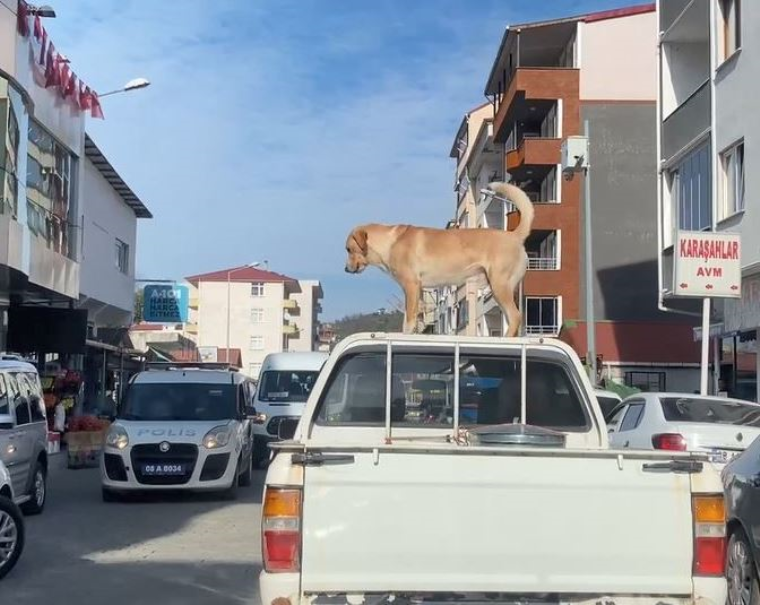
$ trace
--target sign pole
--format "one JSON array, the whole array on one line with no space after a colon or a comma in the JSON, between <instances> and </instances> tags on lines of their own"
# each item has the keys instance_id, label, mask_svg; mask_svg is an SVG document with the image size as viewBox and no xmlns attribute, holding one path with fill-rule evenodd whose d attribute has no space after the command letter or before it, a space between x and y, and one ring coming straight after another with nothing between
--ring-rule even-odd
<instances>
[{"instance_id":1,"label":"sign pole","mask_svg":"<svg viewBox=\"0 0 760 605\"><path fill-rule=\"evenodd\" d=\"M701 358L700 371L700 394L704 396L708 395L709 356L710 334L710 319L711 299L707 297L703 299L702 318Z\"/></svg>"}]
</instances>

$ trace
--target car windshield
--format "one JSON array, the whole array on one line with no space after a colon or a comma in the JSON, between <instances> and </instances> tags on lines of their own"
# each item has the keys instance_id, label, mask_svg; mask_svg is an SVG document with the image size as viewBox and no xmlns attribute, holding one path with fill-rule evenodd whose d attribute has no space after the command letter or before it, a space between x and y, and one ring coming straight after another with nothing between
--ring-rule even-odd
<instances>
[{"instance_id":1,"label":"car windshield","mask_svg":"<svg viewBox=\"0 0 760 605\"><path fill-rule=\"evenodd\" d=\"M237 404L235 384L183 383L134 383L128 390L119 417L126 420L157 421L209 421L230 419L236 417Z\"/></svg>"},{"instance_id":2,"label":"car windshield","mask_svg":"<svg viewBox=\"0 0 760 605\"><path fill-rule=\"evenodd\" d=\"M721 400L700 398L678 397L665 397L660 399L666 421L672 422L741 425L760 427L760 406L751 403L732 400Z\"/></svg>"},{"instance_id":3,"label":"car windshield","mask_svg":"<svg viewBox=\"0 0 760 605\"><path fill-rule=\"evenodd\" d=\"M258 387L258 397L259 401L276 402L306 402L319 373L318 371L289 371L265 371L262 375Z\"/></svg>"}]
</instances>

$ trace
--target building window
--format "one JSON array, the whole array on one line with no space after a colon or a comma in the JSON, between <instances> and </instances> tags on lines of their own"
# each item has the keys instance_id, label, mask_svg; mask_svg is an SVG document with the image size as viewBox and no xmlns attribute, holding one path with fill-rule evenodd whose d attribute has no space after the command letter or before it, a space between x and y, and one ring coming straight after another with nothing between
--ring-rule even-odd
<instances>
[{"instance_id":1,"label":"building window","mask_svg":"<svg viewBox=\"0 0 760 605\"><path fill-rule=\"evenodd\" d=\"M28 148L26 182L27 202L34 205L35 212L30 218L37 223L28 225L38 235L44 237L51 249L76 261L77 243L75 234L76 222L75 193L76 157L55 139L38 123L30 118L28 129Z\"/></svg>"},{"instance_id":2,"label":"building window","mask_svg":"<svg viewBox=\"0 0 760 605\"><path fill-rule=\"evenodd\" d=\"M254 351L263 350L264 348L264 340L263 336L259 335L255 335L250 337L250 344L249 348Z\"/></svg>"},{"instance_id":3,"label":"building window","mask_svg":"<svg viewBox=\"0 0 760 605\"><path fill-rule=\"evenodd\" d=\"M671 203L676 213L678 229L686 231L700 231L710 229L712 222L711 201L711 173L709 152L710 148L709 144L704 145L688 154L669 174Z\"/></svg>"},{"instance_id":4,"label":"building window","mask_svg":"<svg viewBox=\"0 0 760 605\"><path fill-rule=\"evenodd\" d=\"M626 385L632 387L648 392L661 392L666 390L666 377L665 372L631 371L625 373L625 381Z\"/></svg>"},{"instance_id":5,"label":"building window","mask_svg":"<svg viewBox=\"0 0 760 605\"><path fill-rule=\"evenodd\" d=\"M0 214L8 213L16 219L18 212L18 154L20 139L20 132L17 117L12 103L8 100L7 105L8 110L7 133L5 140L5 165L0 167L0 190L3 194L0 200Z\"/></svg>"},{"instance_id":6,"label":"building window","mask_svg":"<svg viewBox=\"0 0 760 605\"><path fill-rule=\"evenodd\" d=\"M257 282L251 284L251 297L264 297L264 283Z\"/></svg>"},{"instance_id":7,"label":"building window","mask_svg":"<svg viewBox=\"0 0 760 605\"><path fill-rule=\"evenodd\" d=\"M459 304L457 308L457 330L460 331L466 329L469 323L469 302L467 299L463 299Z\"/></svg>"},{"instance_id":8,"label":"building window","mask_svg":"<svg viewBox=\"0 0 760 605\"><path fill-rule=\"evenodd\" d=\"M251 311L251 323L262 323L264 320L264 309L260 308L253 308Z\"/></svg>"},{"instance_id":9,"label":"building window","mask_svg":"<svg viewBox=\"0 0 760 605\"><path fill-rule=\"evenodd\" d=\"M725 151L721 155L721 164L722 172L721 177L720 200L721 219L745 210L744 159L744 143L740 142Z\"/></svg>"},{"instance_id":10,"label":"building window","mask_svg":"<svg viewBox=\"0 0 760 605\"><path fill-rule=\"evenodd\" d=\"M129 271L129 245L116 238L115 246L116 266L120 272L126 275Z\"/></svg>"},{"instance_id":11,"label":"building window","mask_svg":"<svg viewBox=\"0 0 760 605\"><path fill-rule=\"evenodd\" d=\"M721 30L719 34L722 39L721 52L721 60L725 60L731 57L731 55L741 48L741 0L719 0L721 16Z\"/></svg>"},{"instance_id":12,"label":"building window","mask_svg":"<svg viewBox=\"0 0 760 605\"><path fill-rule=\"evenodd\" d=\"M527 334L555 334L559 332L560 316L559 297L526 297L524 307L526 331Z\"/></svg>"}]
</instances>

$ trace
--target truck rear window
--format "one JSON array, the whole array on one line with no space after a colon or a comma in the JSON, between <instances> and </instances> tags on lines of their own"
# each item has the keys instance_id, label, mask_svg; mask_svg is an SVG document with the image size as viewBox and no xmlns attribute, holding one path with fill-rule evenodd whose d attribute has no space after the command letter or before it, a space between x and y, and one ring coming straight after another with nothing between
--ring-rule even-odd
<instances>
[{"instance_id":1,"label":"truck rear window","mask_svg":"<svg viewBox=\"0 0 760 605\"><path fill-rule=\"evenodd\" d=\"M665 419L670 422L691 423L726 424L731 425L760 426L760 405L732 400L723 400L683 397L661 397L660 399Z\"/></svg>"},{"instance_id":2,"label":"truck rear window","mask_svg":"<svg viewBox=\"0 0 760 605\"><path fill-rule=\"evenodd\" d=\"M391 388L391 423L396 426L452 426L454 418L454 355L405 353L395 353L392 357ZM521 380L519 356L461 355L459 367L459 422L461 426L473 426L520 422L520 396ZM319 405L317 423L327 425L384 425L386 408L386 353L360 353L344 359L334 372ZM560 363L528 355L526 376L526 420L528 424L563 430L579 430L588 428L586 407L566 367Z\"/></svg>"}]
</instances>

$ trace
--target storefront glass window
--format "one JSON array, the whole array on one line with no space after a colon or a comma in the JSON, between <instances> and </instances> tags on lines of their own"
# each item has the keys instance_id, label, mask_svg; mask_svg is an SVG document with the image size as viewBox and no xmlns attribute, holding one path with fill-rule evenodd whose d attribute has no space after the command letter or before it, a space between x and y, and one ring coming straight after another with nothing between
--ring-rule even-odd
<instances>
[{"instance_id":1,"label":"storefront glass window","mask_svg":"<svg viewBox=\"0 0 760 605\"><path fill-rule=\"evenodd\" d=\"M20 95L14 91L6 79L0 78L0 214L9 214L15 218L18 218L19 164L20 132L21 132L20 119L24 116L25 110Z\"/></svg>"}]
</instances>

